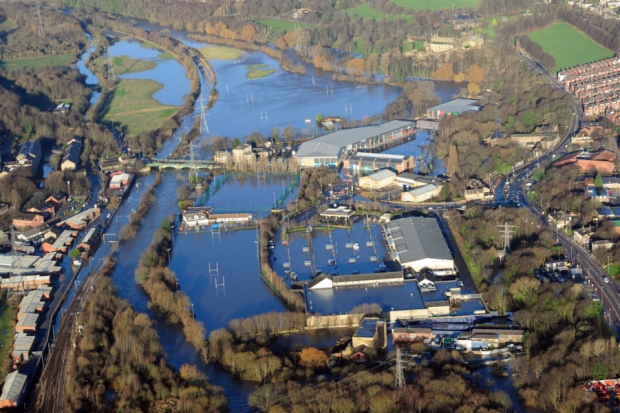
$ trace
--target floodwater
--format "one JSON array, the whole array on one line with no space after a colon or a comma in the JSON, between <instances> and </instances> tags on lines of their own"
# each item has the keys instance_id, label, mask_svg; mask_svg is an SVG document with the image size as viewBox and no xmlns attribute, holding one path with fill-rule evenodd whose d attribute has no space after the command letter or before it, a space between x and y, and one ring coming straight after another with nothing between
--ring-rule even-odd
<instances>
[{"instance_id":1,"label":"floodwater","mask_svg":"<svg viewBox=\"0 0 620 413\"><path fill-rule=\"evenodd\" d=\"M356 118L378 114L401 93L399 88L386 86L359 86L354 83L335 83L329 74L308 67L308 75L299 75L279 70L277 61L259 52L246 52L239 61L211 61L218 80L219 98L214 107L208 111L208 126L211 134L241 138L255 131L269 135L274 127L281 128L290 125L297 129L314 127L315 114ZM259 277L255 229L215 233L205 231L176 234L169 267L177 274L180 287L191 299L197 319L203 322L208 332L227 325L231 319L250 316L270 311L283 311L283 305ZM157 319L148 307L148 297L135 281L134 274L143 251L147 249L163 218L178 211L175 191L183 184L184 174L168 171L155 193L157 200L146 215L135 238L120 245L117 255L117 266L111 276L120 296L128 300L137 311L144 312ZM256 176L230 175L206 203L219 212L251 212L258 218L266 215L274 205L284 205L296 196L296 191L282 197L292 177L276 175L264 177ZM155 324L168 361L176 369L189 362L208 373L211 383L222 386L232 411L247 410L247 396L256 388L256 384L233 380L231 376L203 363L193 348L187 343L179 326L171 326L162 321ZM151 70L119 76L125 78L153 79L165 86L152 96L163 104L180 106L190 87L183 67L176 61L159 59L160 51L143 47L136 40L122 40L109 49L112 56L128 55L132 57L156 61L159 65ZM378 265L370 261L371 249L366 246L369 231L360 224L349 230L336 230L332 234L338 253L340 273L372 272ZM130 197L119 209L107 233L117 234L139 202L140 195L152 184L153 174L139 177ZM316 345L330 345L345 333L336 329L323 334L309 333L285 337L278 343L312 343ZM318 269L328 270L327 235L316 237L316 260ZM278 69L273 75L262 79L250 80L246 78L247 65L261 64ZM114 243L101 244L90 265L81 272L78 281L104 257L110 253ZM376 256L381 257L386 253L376 226L371 229ZM178 133L186 133L201 109L197 102L193 114L184 117ZM301 264L303 238L292 237L291 253ZM179 143L178 139L169 139L157 155L167 157ZM443 101L451 98L457 87L439 85L437 91ZM172 36L193 47L207 46L189 39L186 33L172 31ZM391 151L415 151L421 143L419 138ZM354 251L345 247L349 240L359 243L360 249L356 251L356 266L348 262ZM83 64L84 60L94 48L93 44L78 63L78 69L93 81ZM211 85L201 76L201 96L209 97ZM280 247L276 252L278 267L288 253ZM137 25L154 31L159 27L139 21ZM297 270L301 279L310 275L301 265ZM199 149L200 158L210 156L207 149Z\"/></svg>"},{"instance_id":2,"label":"floodwater","mask_svg":"<svg viewBox=\"0 0 620 413\"><path fill-rule=\"evenodd\" d=\"M386 258L386 250L379 225L371 225L371 228L364 228L364 222L360 220L349 229L338 228L331 231L321 231L315 232L312 238L312 251L304 252L304 248L308 248L308 238L306 232L296 232L289 234L289 246L284 246L277 242L272 259L272 266L278 274L285 276L285 262L290 263L290 270L297 274L300 281L305 281L313 278L311 268L329 274L337 271L338 275L350 275L357 271L359 274L372 273L378 270L378 263ZM372 241L371 248L366 245L368 241ZM313 267L308 265L313 260Z\"/></svg>"},{"instance_id":3,"label":"floodwater","mask_svg":"<svg viewBox=\"0 0 620 413\"><path fill-rule=\"evenodd\" d=\"M162 60L159 56L163 53L157 49L147 48L143 46L136 40L131 39L129 40L122 40L116 43L109 48L109 52L112 57L127 55L134 59L148 60L157 63L156 67L152 69L144 71L124 74L116 77L123 79L146 79L153 80L163 85L162 89L154 93L152 97L164 105L182 106L185 98L190 90L190 81L186 74L185 68L177 61L173 59Z\"/></svg>"},{"instance_id":4,"label":"floodwater","mask_svg":"<svg viewBox=\"0 0 620 413\"><path fill-rule=\"evenodd\" d=\"M84 33L88 39L89 43L89 49L85 53L81 55L76 65L79 73L85 76L85 81L86 85L93 86L99 83L97 78L95 74L87 68L85 63L89 57L95 50L96 46L92 39L92 36L88 33ZM93 91L90 100L91 105L95 104L101 94L99 91Z\"/></svg>"}]
</instances>

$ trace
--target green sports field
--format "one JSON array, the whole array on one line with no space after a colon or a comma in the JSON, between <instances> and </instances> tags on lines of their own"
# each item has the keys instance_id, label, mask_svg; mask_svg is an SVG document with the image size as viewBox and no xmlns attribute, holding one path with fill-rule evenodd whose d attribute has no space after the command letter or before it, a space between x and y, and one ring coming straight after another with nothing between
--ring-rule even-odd
<instances>
[{"instance_id":1,"label":"green sports field","mask_svg":"<svg viewBox=\"0 0 620 413\"><path fill-rule=\"evenodd\" d=\"M478 4L479 0L392 0L397 6L401 6L407 9L420 10L424 10L426 9L435 10L457 8L474 8Z\"/></svg>"},{"instance_id":2,"label":"green sports field","mask_svg":"<svg viewBox=\"0 0 620 413\"><path fill-rule=\"evenodd\" d=\"M535 31L528 34L531 40L538 43L546 53L552 54L556 61L556 70L560 70L578 65L595 61L611 57L615 54L612 51L597 43L579 31L568 23L563 22L548 27L542 30Z\"/></svg>"}]
</instances>

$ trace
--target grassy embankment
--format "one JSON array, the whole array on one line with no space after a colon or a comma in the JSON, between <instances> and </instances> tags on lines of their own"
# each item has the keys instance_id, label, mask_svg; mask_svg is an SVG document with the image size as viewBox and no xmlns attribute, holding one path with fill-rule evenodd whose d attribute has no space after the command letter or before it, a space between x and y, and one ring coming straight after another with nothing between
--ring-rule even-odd
<instances>
[{"instance_id":1,"label":"grassy embankment","mask_svg":"<svg viewBox=\"0 0 620 413\"><path fill-rule=\"evenodd\" d=\"M3 383L10 368L10 352L13 346L14 340L13 323L17 316L19 301L20 303L20 299L17 295L12 300L7 300L6 294L2 293L0 300L0 359L2 362L0 365L0 383Z\"/></svg>"},{"instance_id":2,"label":"grassy embankment","mask_svg":"<svg viewBox=\"0 0 620 413\"><path fill-rule=\"evenodd\" d=\"M606 267L607 274L608 273L611 277L615 277L619 272L620 274L620 265L618 264L612 264Z\"/></svg>"},{"instance_id":3,"label":"grassy embankment","mask_svg":"<svg viewBox=\"0 0 620 413\"><path fill-rule=\"evenodd\" d=\"M73 54L63 54L65 55L47 56L38 56L34 57L0 60L0 67L7 69L11 69L15 70L28 68L41 67L67 67L75 57Z\"/></svg>"},{"instance_id":4,"label":"grassy embankment","mask_svg":"<svg viewBox=\"0 0 620 413\"><path fill-rule=\"evenodd\" d=\"M537 43L542 47L543 51L552 55L556 61L556 69L560 70L578 65L611 57L615 54L610 50L592 40L568 23L562 22L528 34L531 40Z\"/></svg>"},{"instance_id":5,"label":"grassy embankment","mask_svg":"<svg viewBox=\"0 0 620 413\"><path fill-rule=\"evenodd\" d=\"M263 78L269 76L277 71L276 70L268 67L266 64L255 64L253 65L247 65L246 68L248 71L246 75L246 79L256 79Z\"/></svg>"},{"instance_id":6,"label":"grassy embankment","mask_svg":"<svg viewBox=\"0 0 620 413\"><path fill-rule=\"evenodd\" d=\"M243 51L239 49L223 46L210 46L197 49L205 59L210 60L235 60L240 58L243 53Z\"/></svg>"}]
</instances>

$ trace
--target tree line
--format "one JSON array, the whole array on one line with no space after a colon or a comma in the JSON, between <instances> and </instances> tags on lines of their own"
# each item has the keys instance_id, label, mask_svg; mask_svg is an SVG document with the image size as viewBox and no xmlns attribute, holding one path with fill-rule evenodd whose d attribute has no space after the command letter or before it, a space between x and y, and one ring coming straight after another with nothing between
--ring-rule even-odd
<instances>
[{"instance_id":1,"label":"tree line","mask_svg":"<svg viewBox=\"0 0 620 413\"><path fill-rule=\"evenodd\" d=\"M556 242L551 231L537 229L537 218L526 209L486 209L475 207L464 212L450 211L446 217L478 287L490 307L502 314L513 312L513 319L527 332L523 343L526 356L515 359L513 380L521 399L527 407L544 411L561 411L598 412L602 407L597 402L587 399L578 383L585 380L615 377L620 371L620 350L614 344L597 305L592 301L582 284L541 282L535 277L534 270L544 265L545 260L553 256L559 258L566 254ZM501 262L496 253L504 247L498 226L505 223L514 226L506 257Z\"/></svg>"},{"instance_id":2,"label":"tree line","mask_svg":"<svg viewBox=\"0 0 620 413\"><path fill-rule=\"evenodd\" d=\"M79 332L69 363L68 371L66 408L72 411L107 412L112 411L136 412L153 411L218 412L228 411L228 404L220 388L210 385L205 375L197 370L195 366L184 364L177 373L167 365L159 338L149 317L132 309L128 302L117 297L115 289L109 276L115 267L114 259L106 259L102 272L102 276L98 277L78 317Z\"/></svg>"}]
</instances>

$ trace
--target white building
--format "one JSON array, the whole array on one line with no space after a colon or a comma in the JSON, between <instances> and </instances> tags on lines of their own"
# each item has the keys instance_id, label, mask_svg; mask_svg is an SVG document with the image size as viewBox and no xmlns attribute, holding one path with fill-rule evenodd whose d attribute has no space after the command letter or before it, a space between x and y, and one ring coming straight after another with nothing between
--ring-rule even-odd
<instances>
[{"instance_id":1,"label":"white building","mask_svg":"<svg viewBox=\"0 0 620 413\"><path fill-rule=\"evenodd\" d=\"M410 217L392 221L384 226L385 235L392 259L400 263L403 268L409 267L418 272L424 268L432 270L454 270L454 260L436 219L432 218Z\"/></svg>"}]
</instances>

